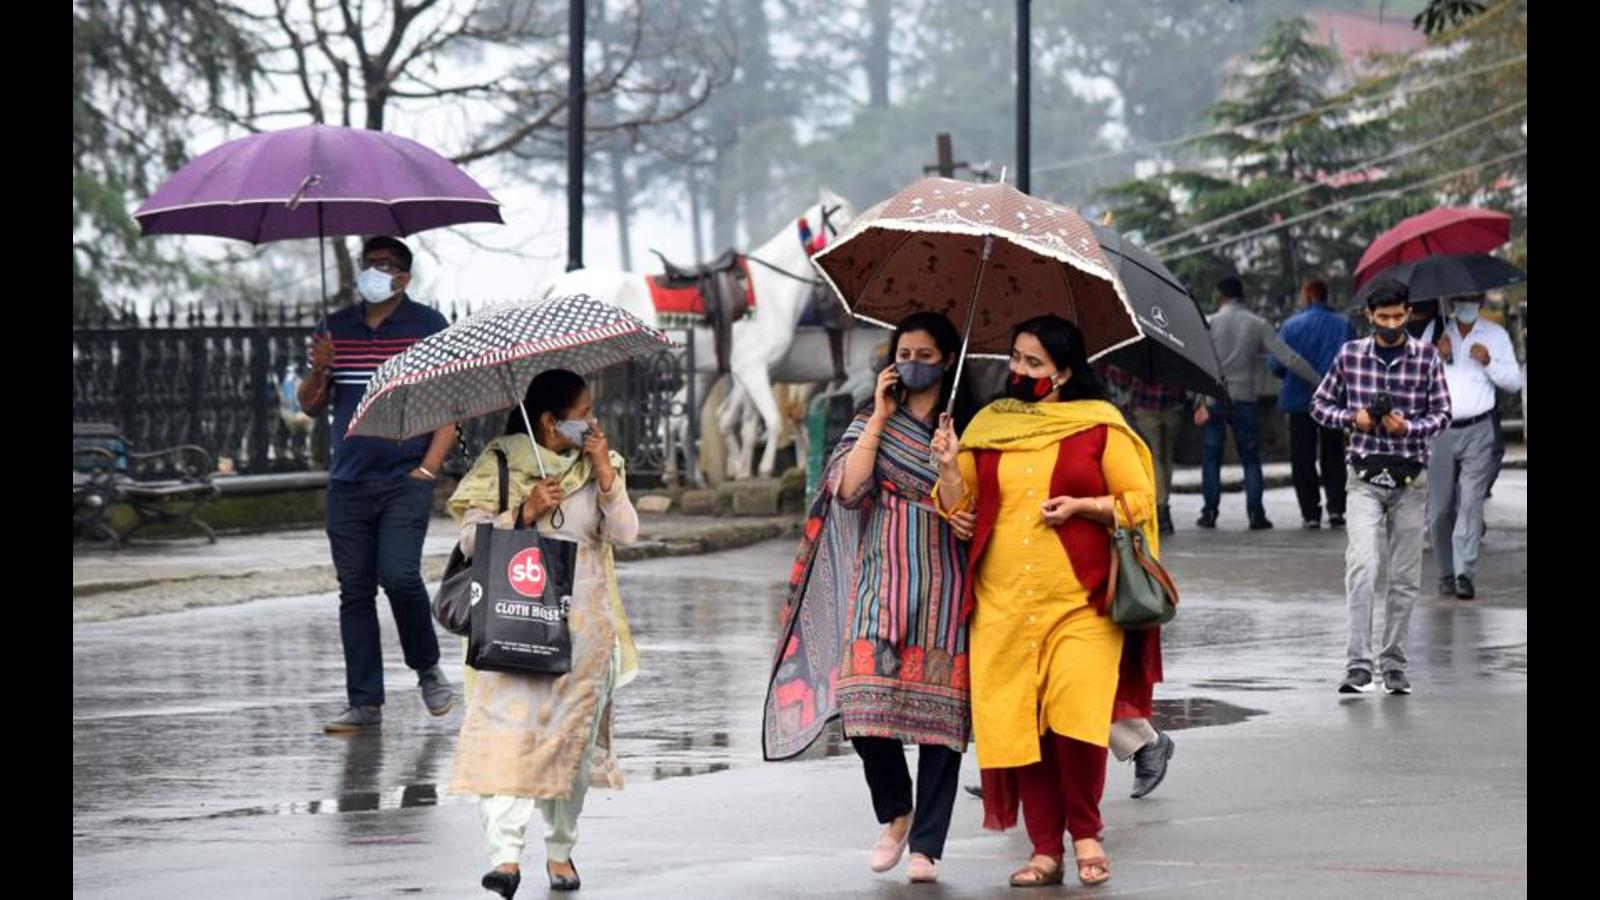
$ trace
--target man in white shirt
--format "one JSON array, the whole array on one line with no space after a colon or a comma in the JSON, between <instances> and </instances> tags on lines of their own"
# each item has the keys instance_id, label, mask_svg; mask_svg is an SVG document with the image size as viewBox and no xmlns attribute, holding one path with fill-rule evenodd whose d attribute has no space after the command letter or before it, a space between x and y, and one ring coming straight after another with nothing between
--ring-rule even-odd
<instances>
[{"instance_id":1,"label":"man in white shirt","mask_svg":"<svg viewBox=\"0 0 1600 900\"><path fill-rule=\"evenodd\" d=\"M1439 568L1439 595L1471 600L1475 597L1474 575L1482 536L1483 506L1496 463L1495 436L1492 418L1497 399L1496 390L1513 392L1521 390L1522 377L1509 335L1503 327L1478 317L1484 298L1483 294L1458 296L1446 302L1450 316L1436 342L1444 366L1452 407L1452 425L1433 440L1429 468L1429 514L1434 554Z\"/></svg>"}]
</instances>

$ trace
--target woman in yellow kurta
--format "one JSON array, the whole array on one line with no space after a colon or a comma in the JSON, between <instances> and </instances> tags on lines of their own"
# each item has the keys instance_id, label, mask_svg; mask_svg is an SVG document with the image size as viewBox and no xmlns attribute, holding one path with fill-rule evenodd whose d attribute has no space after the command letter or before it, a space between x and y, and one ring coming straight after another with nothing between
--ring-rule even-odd
<instances>
[{"instance_id":1,"label":"woman in yellow kurta","mask_svg":"<svg viewBox=\"0 0 1600 900\"><path fill-rule=\"evenodd\" d=\"M1014 336L1007 398L980 411L958 443L948 426L934 438L942 476L935 495L946 515L976 508L978 525L971 550L970 639L973 726L980 768L984 770L986 826L1000 828L1013 824L1019 795L1035 856L1010 879L1016 887L1062 882L1065 831L1072 833L1079 880L1090 885L1109 879L1109 865L1100 844L1099 802L1104 783L1109 732L1117 700L1148 708L1150 685L1161 676L1145 632L1126 635L1109 619L1105 591L1110 555L1109 526L1130 516L1155 549L1153 470L1148 449L1104 396L1103 387L1088 366L1081 332L1066 320L1051 316L1024 322Z\"/></svg>"}]
</instances>

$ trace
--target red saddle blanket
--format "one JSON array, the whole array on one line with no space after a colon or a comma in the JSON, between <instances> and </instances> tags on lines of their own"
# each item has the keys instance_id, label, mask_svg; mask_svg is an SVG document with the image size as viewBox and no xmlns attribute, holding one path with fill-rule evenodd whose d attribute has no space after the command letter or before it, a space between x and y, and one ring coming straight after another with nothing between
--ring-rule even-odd
<instances>
[{"instance_id":1,"label":"red saddle blanket","mask_svg":"<svg viewBox=\"0 0 1600 900\"><path fill-rule=\"evenodd\" d=\"M651 275L646 277L653 305L659 315L693 317L697 320L703 319L706 314L704 298L696 284L679 287L667 287L665 275ZM746 310L754 310L756 302L752 281L749 276L748 262L741 255L739 264L744 273L744 281L746 288Z\"/></svg>"}]
</instances>

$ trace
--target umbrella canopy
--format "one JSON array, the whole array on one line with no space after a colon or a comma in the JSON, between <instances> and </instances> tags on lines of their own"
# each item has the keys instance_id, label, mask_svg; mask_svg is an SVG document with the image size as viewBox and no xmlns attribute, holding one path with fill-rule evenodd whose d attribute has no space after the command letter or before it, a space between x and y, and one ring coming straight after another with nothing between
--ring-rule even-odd
<instances>
[{"instance_id":1,"label":"umbrella canopy","mask_svg":"<svg viewBox=\"0 0 1600 900\"><path fill-rule=\"evenodd\" d=\"M284 239L352 235L408 235L425 230L469 222L503 223L497 201L454 163L416 141L381 132L317 124L257 134L227 142L198 157L169 178L134 214L144 235L171 234L213 235L257 244Z\"/></svg>"},{"instance_id":2,"label":"umbrella canopy","mask_svg":"<svg viewBox=\"0 0 1600 900\"><path fill-rule=\"evenodd\" d=\"M1489 252L1506 243L1510 235L1510 215L1496 211L1473 208L1440 208L1405 219L1375 240L1364 254L1355 271L1355 285L1360 287L1381 271L1398 264L1436 255Z\"/></svg>"},{"instance_id":3,"label":"umbrella canopy","mask_svg":"<svg viewBox=\"0 0 1600 900\"><path fill-rule=\"evenodd\" d=\"M1208 323L1198 303L1177 278L1156 257L1107 226L1090 223L1104 253L1114 265L1132 303L1144 339L1106 354L1100 361L1116 366L1145 382L1165 384L1225 397L1225 390L1220 363L1213 344Z\"/></svg>"},{"instance_id":4,"label":"umbrella canopy","mask_svg":"<svg viewBox=\"0 0 1600 900\"><path fill-rule=\"evenodd\" d=\"M618 307L581 293L536 302L522 301L488 308L426 338L385 362L374 374L353 417L347 434L403 439L434 431L450 424L519 406L532 379L542 371L559 367L583 374L676 347L669 338Z\"/></svg>"},{"instance_id":5,"label":"umbrella canopy","mask_svg":"<svg viewBox=\"0 0 1600 900\"><path fill-rule=\"evenodd\" d=\"M1380 281L1391 278L1406 285L1410 293L1410 299L1416 301L1478 293L1525 282L1527 273L1507 261L1481 253L1445 256L1433 256L1391 267L1377 274L1354 295L1353 303L1364 307L1368 296Z\"/></svg>"},{"instance_id":6,"label":"umbrella canopy","mask_svg":"<svg viewBox=\"0 0 1600 900\"><path fill-rule=\"evenodd\" d=\"M813 257L813 264L858 318L891 328L910 314L926 311L942 313L958 324L965 322L970 355L1004 358L1010 354L1012 327L1038 315L1055 314L1073 322L1083 331L1090 358L1139 339L1140 333L1131 304L1088 223L1070 209L1030 197L1005 184L977 184L944 178L924 178L862 214L838 241Z\"/></svg>"}]
</instances>

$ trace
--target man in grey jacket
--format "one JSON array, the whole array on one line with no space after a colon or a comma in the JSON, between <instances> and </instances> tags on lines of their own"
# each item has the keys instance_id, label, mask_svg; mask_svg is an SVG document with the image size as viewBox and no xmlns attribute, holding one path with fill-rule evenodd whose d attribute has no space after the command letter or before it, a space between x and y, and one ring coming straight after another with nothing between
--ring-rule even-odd
<instances>
[{"instance_id":1,"label":"man in grey jacket","mask_svg":"<svg viewBox=\"0 0 1600 900\"><path fill-rule=\"evenodd\" d=\"M1258 388L1257 377L1264 354L1270 354L1310 384L1319 384L1322 378L1313 366L1281 340L1270 323L1243 306L1241 280L1231 276L1218 281L1215 296L1219 309L1209 320L1211 335L1229 391L1229 400L1224 405L1210 400L1196 408L1194 422L1204 428L1202 478L1203 508L1197 526L1215 529L1221 496L1220 472L1227 428L1231 428L1244 471L1247 508L1250 530L1271 529L1263 504L1264 483L1259 452Z\"/></svg>"}]
</instances>

